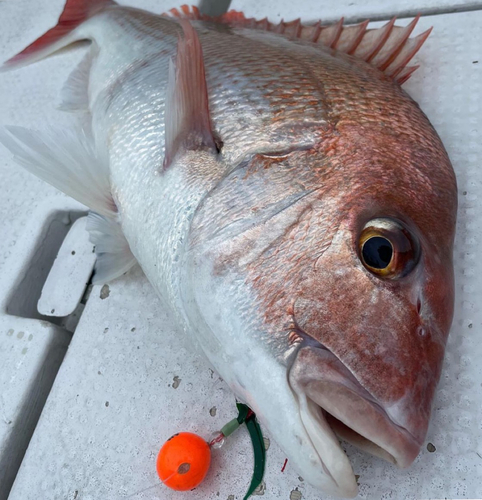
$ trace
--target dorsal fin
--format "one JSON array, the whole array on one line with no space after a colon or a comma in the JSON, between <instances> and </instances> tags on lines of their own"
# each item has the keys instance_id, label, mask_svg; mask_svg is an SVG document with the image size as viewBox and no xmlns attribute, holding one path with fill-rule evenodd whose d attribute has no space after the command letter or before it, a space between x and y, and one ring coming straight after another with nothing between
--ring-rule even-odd
<instances>
[{"instance_id":1,"label":"dorsal fin","mask_svg":"<svg viewBox=\"0 0 482 500\"><path fill-rule=\"evenodd\" d=\"M406 81L419 66L407 66L409 62L418 51L431 32L431 28L416 37L409 38L420 17L419 15L406 27L395 26L395 17L381 28L367 29L368 21L355 25L343 26L343 18L337 23L330 25L322 26L320 21L314 24L304 25L298 20L287 22L282 21L278 24L270 23L266 18L259 20L252 18L246 18L243 13L233 10L216 17L212 17L201 14L198 7L184 5L179 9L171 9L167 15L174 17L195 20L203 20L221 23L234 27L257 29L269 31L280 34L289 38L296 38L322 44L360 58L373 65L400 84Z\"/></svg>"},{"instance_id":2,"label":"dorsal fin","mask_svg":"<svg viewBox=\"0 0 482 500\"><path fill-rule=\"evenodd\" d=\"M179 37L176 62L170 61L166 102L165 121L166 136L165 155L163 168L167 169L180 148L190 149L211 148L216 151L216 143L212 132L208 102L208 95L202 50L200 42L196 32L187 19L181 19L180 23L184 33L184 37Z\"/></svg>"}]
</instances>

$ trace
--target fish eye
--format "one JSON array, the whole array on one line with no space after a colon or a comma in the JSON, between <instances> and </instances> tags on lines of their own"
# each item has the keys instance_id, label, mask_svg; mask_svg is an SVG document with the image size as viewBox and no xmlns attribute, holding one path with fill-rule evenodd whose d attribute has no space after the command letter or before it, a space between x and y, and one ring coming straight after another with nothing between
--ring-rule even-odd
<instances>
[{"instance_id":1,"label":"fish eye","mask_svg":"<svg viewBox=\"0 0 482 500\"><path fill-rule=\"evenodd\" d=\"M358 241L359 258L367 270L378 277L386 279L396 279L405 276L411 272L419 260L419 244L415 237L402 222L389 218L378 218L370 221L363 228Z\"/></svg>"},{"instance_id":2,"label":"fish eye","mask_svg":"<svg viewBox=\"0 0 482 500\"><path fill-rule=\"evenodd\" d=\"M391 243L387 238L379 236L374 236L367 239L362 246L362 254L363 260L366 264L368 266L372 268L382 270L389 266L393 256L393 247Z\"/></svg>"}]
</instances>

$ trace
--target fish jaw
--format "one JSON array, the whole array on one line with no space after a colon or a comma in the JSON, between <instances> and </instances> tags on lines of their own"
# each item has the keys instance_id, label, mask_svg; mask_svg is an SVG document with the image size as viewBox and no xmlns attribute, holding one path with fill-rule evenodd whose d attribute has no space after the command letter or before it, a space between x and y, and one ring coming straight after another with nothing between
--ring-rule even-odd
<instances>
[{"instance_id":1,"label":"fish jaw","mask_svg":"<svg viewBox=\"0 0 482 500\"><path fill-rule=\"evenodd\" d=\"M294 345L280 353L280 346L267 335L265 325L259 313L252 290L234 286L238 278L231 269L223 279L213 272L211 252L217 253L220 249L217 245L207 252L187 252L182 267L182 293L186 323L195 326L195 342L200 348L239 400L247 404L255 413L262 426L285 453L292 467L313 487L336 497L351 498L357 495L358 487L349 459L341 448L337 437L326 421L321 418L306 419L305 415L313 411L314 403L294 391L289 380L289 362L298 347Z\"/></svg>"},{"instance_id":2,"label":"fish jaw","mask_svg":"<svg viewBox=\"0 0 482 500\"><path fill-rule=\"evenodd\" d=\"M303 421L310 422L318 434L326 432L319 422L324 421L336 435L373 455L377 456L403 468L409 466L418 455L422 442L402 426L397 424L391 417L388 410L365 389L361 385L342 362L322 344L300 347L289 373L289 381L293 390L304 403L300 408ZM306 424L309 429L311 424Z\"/></svg>"},{"instance_id":3,"label":"fish jaw","mask_svg":"<svg viewBox=\"0 0 482 500\"><path fill-rule=\"evenodd\" d=\"M323 418L318 406L308 397L301 393L295 393L289 379L286 365L267 352L266 348L257 345L253 342L246 355L240 352L246 348L239 349L237 356L219 358L205 351L208 357L236 395L238 399L246 403L255 413L263 428L267 429L271 438L282 448L291 464L307 483L329 495L342 498L354 498L358 493L358 485L350 462L340 445L339 440L329 423Z\"/></svg>"},{"instance_id":4,"label":"fish jaw","mask_svg":"<svg viewBox=\"0 0 482 500\"><path fill-rule=\"evenodd\" d=\"M252 368L244 366L240 372L243 388L231 379L230 385L234 392L254 410L263 427L267 428L271 436L287 455L289 461L307 483L327 494L342 498L354 498L358 493L358 485L350 462L340 445L338 438L328 422L322 416L318 406L308 397L295 393L289 381L287 367L272 357L268 360L265 353L261 355L264 361L263 372L259 371L260 359ZM230 370L235 376L237 370L236 363L232 363ZM256 358L252 350L251 357Z\"/></svg>"}]
</instances>

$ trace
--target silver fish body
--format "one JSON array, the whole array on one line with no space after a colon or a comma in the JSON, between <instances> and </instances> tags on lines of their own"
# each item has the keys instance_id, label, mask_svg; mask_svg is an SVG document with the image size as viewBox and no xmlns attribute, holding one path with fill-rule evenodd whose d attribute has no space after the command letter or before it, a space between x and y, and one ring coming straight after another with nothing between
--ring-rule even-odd
<instances>
[{"instance_id":1,"label":"silver fish body","mask_svg":"<svg viewBox=\"0 0 482 500\"><path fill-rule=\"evenodd\" d=\"M426 432L433 394L438 380L453 307L452 246L456 212L455 177L443 147L425 116L393 80L362 60L296 37L290 39L271 32L200 20L191 21L191 28L175 20L106 2L57 43L61 46L79 39L93 40L89 53L67 88L67 108L85 107L90 125L82 134L93 139L88 152L92 177L105 175L112 202L104 206L97 198L89 205L103 216L93 216L92 232L98 244L100 280L113 274L101 269L103 257L115 254L109 243L125 236L126 255L120 268L124 272L136 258L158 294L171 306L182 328L190 333L239 399L249 404L306 480L314 486L334 495L354 496L358 490L351 466L339 443L337 434L403 467L415 459ZM193 52L198 40L202 48L202 60L195 61L204 71L211 129L205 141L191 131L181 115L192 104L175 78L181 71L180 51ZM391 259L382 270L366 262L363 242L375 236L391 242ZM2 139L26 167L38 173L33 162L40 159L21 145L33 141L28 134L13 131ZM173 150L171 121L182 124L175 131L184 137ZM183 82L200 101L204 96L192 82ZM56 185L52 174L42 176ZM79 97L79 81L86 94ZM105 229L113 221L119 229Z\"/></svg>"},{"instance_id":2,"label":"silver fish body","mask_svg":"<svg viewBox=\"0 0 482 500\"><path fill-rule=\"evenodd\" d=\"M261 153L276 154L309 148L316 140L325 124L326 111L318 98L317 82L307 81L305 95L316 103L308 114L303 100L293 99L304 111L297 121L290 119L284 96L277 98L274 87L278 79L286 75L286 65L292 66L291 86L299 86L305 68L304 63L287 55L278 38L270 34L254 33L260 38L269 40L263 55L259 42L233 33L226 37L234 41L227 46L225 30L203 30L202 22L197 26L204 53L211 116L214 128L223 140L222 159L216 158L209 152L186 152L167 171L161 172L164 153L164 116L169 59L175 57L180 29L174 22L140 12L114 9L81 26L95 40L102 33L100 49L92 68L89 89L94 136L97 144L108 144L112 193L120 214L122 229L133 253L156 290L175 310L186 331L194 335L213 365L239 398L250 405L297 466L314 486L337 493L337 488L331 486L333 471L327 476L323 463L302 423L297 403L286 379L286 367L277 360L278 348L267 338L262 317L256 311L251 294L236 283L239 277L221 278L215 287L202 274L211 273L212 261L199 266L190 248L191 232L196 213L220 182L238 169L241 178L251 155ZM230 220L233 235L257 225L281 210L285 210L307 193L303 186L285 186L275 195L270 191L263 213L254 214L251 220ZM281 235L294 220L292 215L277 223L276 232ZM141 27L152 26L140 35L133 21L138 15ZM305 58L319 58L319 50L308 48ZM216 248L219 240L210 236L205 245ZM349 462L341 452L343 475ZM350 494L356 489L353 477L347 489ZM199 296L206 298L208 303L199 303ZM227 311L221 318L218 311ZM193 266L202 271L192 272Z\"/></svg>"}]
</instances>

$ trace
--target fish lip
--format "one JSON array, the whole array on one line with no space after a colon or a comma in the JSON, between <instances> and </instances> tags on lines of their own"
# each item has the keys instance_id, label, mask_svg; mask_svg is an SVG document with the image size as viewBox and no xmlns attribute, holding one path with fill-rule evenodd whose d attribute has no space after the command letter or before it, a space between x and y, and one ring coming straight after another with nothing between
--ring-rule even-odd
<instances>
[{"instance_id":1,"label":"fish lip","mask_svg":"<svg viewBox=\"0 0 482 500\"><path fill-rule=\"evenodd\" d=\"M417 456L423 443L418 440L409 430L395 422L382 404L370 392L366 390L341 360L329 349L297 326L296 332L300 339L300 344L289 373L290 384L296 393L304 392L304 396L317 405L321 410L324 420L328 423L335 435L374 455L384 459L403 468L409 466ZM304 364L301 358L316 360L322 368L306 375L307 368L297 367L297 363ZM352 416L347 416L345 410L352 404ZM295 379L297 373L306 379L305 383Z\"/></svg>"}]
</instances>

